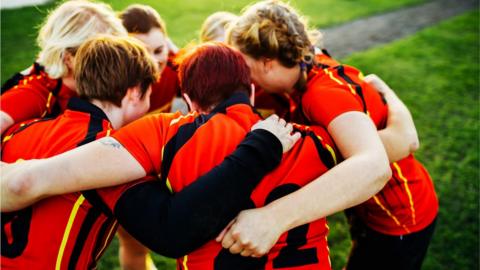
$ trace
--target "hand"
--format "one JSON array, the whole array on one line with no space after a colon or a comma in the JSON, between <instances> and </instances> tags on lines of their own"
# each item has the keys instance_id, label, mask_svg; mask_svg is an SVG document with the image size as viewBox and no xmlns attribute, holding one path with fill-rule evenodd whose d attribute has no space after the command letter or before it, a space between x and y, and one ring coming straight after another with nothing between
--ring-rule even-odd
<instances>
[{"instance_id":1,"label":"hand","mask_svg":"<svg viewBox=\"0 0 480 270\"><path fill-rule=\"evenodd\" d=\"M370 74L364 77L364 81L371 85L372 86L380 93L383 95L391 94L394 93L392 89L380 78L376 75L374 74Z\"/></svg>"},{"instance_id":2,"label":"hand","mask_svg":"<svg viewBox=\"0 0 480 270\"><path fill-rule=\"evenodd\" d=\"M268 253L272 247L277 241L281 234L284 232L272 212L264 207L260 208L252 209L241 211L238 216L217 236L216 241L221 242L222 246L234 254L239 254L243 256L261 257Z\"/></svg>"},{"instance_id":3,"label":"hand","mask_svg":"<svg viewBox=\"0 0 480 270\"><path fill-rule=\"evenodd\" d=\"M268 131L277 137L281 143L283 149L283 153L288 152L298 140L301 136L300 133L296 132L292 134L293 126L289 123L287 124L285 120L280 118L274 114L264 120L260 121L253 125L251 130L259 129L263 129Z\"/></svg>"}]
</instances>

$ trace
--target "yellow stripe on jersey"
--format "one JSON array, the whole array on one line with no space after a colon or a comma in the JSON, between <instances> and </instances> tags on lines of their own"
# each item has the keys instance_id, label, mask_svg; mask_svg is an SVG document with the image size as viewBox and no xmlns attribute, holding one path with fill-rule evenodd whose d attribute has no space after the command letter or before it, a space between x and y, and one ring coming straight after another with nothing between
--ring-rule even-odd
<instances>
[{"instance_id":1,"label":"yellow stripe on jersey","mask_svg":"<svg viewBox=\"0 0 480 270\"><path fill-rule=\"evenodd\" d=\"M408 184L408 180L404 177L400 168L396 162L393 162L393 164L401 180L403 181L406 192L409 199L410 207L412 214L412 221L415 226L416 223L416 217L414 204L410 190Z\"/></svg>"},{"instance_id":2,"label":"yellow stripe on jersey","mask_svg":"<svg viewBox=\"0 0 480 270\"><path fill-rule=\"evenodd\" d=\"M327 149L331 154L333 158L335 166L336 165L339 163L337 163L337 159L335 153L335 152L331 146L327 144L325 144L325 146Z\"/></svg>"},{"instance_id":3,"label":"yellow stripe on jersey","mask_svg":"<svg viewBox=\"0 0 480 270\"><path fill-rule=\"evenodd\" d=\"M145 262L146 270L157 270L157 269L150 254L151 253L147 253L147 254L145 258Z\"/></svg>"},{"instance_id":4,"label":"yellow stripe on jersey","mask_svg":"<svg viewBox=\"0 0 480 270\"><path fill-rule=\"evenodd\" d=\"M334 165L337 165L337 160L335 152L331 146L326 143L325 142L325 147L330 153L333 159L334 163ZM319 140L322 141L323 141L323 138L321 136L317 135L316 135Z\"/></svg>"},{"instance_id":5,"label":"yellow stripe on jersey","mask_svg":"<svg viewBox=\"0 0 480 270\"><path fill-rule=\"evenodd\" d=\"M107 126L107 132L106 136L109 137L113 129L112 124L111 126L111 122L108 121Z\"/></svg>"},{"instance_id":6,"label":"yellow stripe on jersey","mask_svg":"<svg viewBox=\"0 0 480 270\"><path fill-rule=\"evenodd\" d=\"M405 225L401 224L395 216L387 209L383 205L379 200L377 196L375 194L373 197L376 203L380 206L382 210L386 212L388 216L392 218L397 225L403 227L407 233L410 233L410 231Z\"/></svg>"},{"instance_id":7,"label":"yellow stripe on jersey","mask_svg":"<svg viewBox=\"0 0 480 270\"><path fill-rule=\"evenodd\" d=\"M188 260L188 255L185 255L183 259L183 264L182 262L183 266L183 270L188 270L187 262Z\"/></svg>"},{"instance_id":8,"label":"yellow stripe on jersey","mask_svg":"<svg viewBox=\"0 0 480 270\"><path fill-rule=\"evenodd\" d=\"M166 185L169 190L172 194L174 193L170 182L168 178L166 180Z\"/></svg>"},{"instance_id":9,"label":"yellow stripe on jersey","mask_svg":"<svg viewBox=\"0 0 480 270\"><path fill-rule=\"evenodd\" d=\"M11 134L9 135L4 137L2 143L4 143L11 139L13 136L13 134Z\"/></svg>"},{"instance_id":10,"label":"yellow stripe on jersey","mask_svg":"<svg viewBox=\"0 0 480 270\"><path fill-rule=\"evenodd\" d=\"M336 82L341 85L344 85L344 83L338 79L334 77L333 73L332 72L327 70L328 69L324 69L324 70L327 75L329 75L330 78ZM347 85L349 88L352 94L356 95L356 91L355 90L352 86L352 85L347 83Z\"/></svg>"},{"instance_id":11,"label":"yellow stripe on jersey","mask_svg":"<svg viewBox=\"0 0 480 270\"><path fill-rule=\"evenodd\" d=\"M111 239L111 235L116 229L117 221L115 220L112 225L109 232L106 237L102 248L100 249L95 258L95 260L98 260L100 256L103 252L107 246L109 242L109 239Z\"/></svg>"},{"instance_id":12,"label":"yellow stripe on jersey","mask_svg":"<svg viewBox=\"0 0 480 270\"><path fill-rule=\"evenodd\" d=\"M54 93L50 92L49 93L46 104L46 109L42 115L41 116L42 118L45 117L48 111L48 110L50 107L51 97L52 99L53 94Z\"/></svg>"},{"instance_id":13,"label":"yellow stripe on jersey","mask_svg":"<svg viewBox=\"0 0 480 270\"><path fill-rule=\"evenodd\" d=\"M61 269L61 264L64 253L65 248L71 229L79 208L81 204L85 201L84 195L80 195L76 202L75 203L70 214L70 216L66 226L59 251L57 256L56 265L55 269L57 270Z\"/></svg>"},{"instance_id":14,"label":"yellow stripe on jersey","mask_svg":"<svg viewBox=\"0 0 480 270\"><path fill-rule=\"evenodd\" d=\"M363 81L364 79L364 75L361 71L360 73L359 71L358 78Z\"/></svg>"},{"instance_id":15,"label":"yellow stripe on jersey","mask_svg":"<svg viewBox=\"0 0 480 270\"><path fill-rule=\"evenodd\" d=\"M355 90L352 86L351 84L347 84L352 94L356 95L356 91Z\"/></svg>"}]
</instances>

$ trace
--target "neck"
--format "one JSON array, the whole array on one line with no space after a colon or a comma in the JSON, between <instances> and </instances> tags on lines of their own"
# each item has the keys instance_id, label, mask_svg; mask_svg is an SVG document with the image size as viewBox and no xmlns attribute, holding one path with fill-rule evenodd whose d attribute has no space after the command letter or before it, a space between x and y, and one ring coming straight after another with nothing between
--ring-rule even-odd
<instances>
[{"instance_id":1,"label":"neck","mask_svg":"<svg viewBox=\"0 0 480 270\"><path fill-rule=\"evenodd\" d=\"M97 100L93 99L95 100L91 100L91 103L95 105L101 109L107 116L111 124L114 129L118 129L124 125L123 110L122 112L121 108L109 102L105 102Z\"/></svg>"}]
</instances>

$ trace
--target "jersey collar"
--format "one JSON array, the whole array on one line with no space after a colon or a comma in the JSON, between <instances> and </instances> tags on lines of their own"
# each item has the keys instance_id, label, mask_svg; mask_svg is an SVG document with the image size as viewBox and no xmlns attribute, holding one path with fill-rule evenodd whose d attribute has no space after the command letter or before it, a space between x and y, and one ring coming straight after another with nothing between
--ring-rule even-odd
<instances>
[{"instance_id":1,"label":"jersey collar","mask_svg":"<svg viewBox=\"0 0 480 270\"><path fill-rule=\"evenodd\" d=\"M229 98L218 105L213 109L211 113L226 113L227 108L234 105L241 104L245 104L251 106L250 100L248 96L245 93L241 92L234 92Z\"/></svg>"},{"instance_id":2,"label":"jersey collar","mask_svg":"<svg viewBox=\"0 0 480 270\"><path fill-rule=\"evenodd\" d=\"M92 115L93 117L106 120L106 121L110 121L105 113L103 113L105 112L95 105L87 101L77 97L71 97L69 101L67 108L74 111L78 111L88 113Z\"/></svg>"}]
</instances>

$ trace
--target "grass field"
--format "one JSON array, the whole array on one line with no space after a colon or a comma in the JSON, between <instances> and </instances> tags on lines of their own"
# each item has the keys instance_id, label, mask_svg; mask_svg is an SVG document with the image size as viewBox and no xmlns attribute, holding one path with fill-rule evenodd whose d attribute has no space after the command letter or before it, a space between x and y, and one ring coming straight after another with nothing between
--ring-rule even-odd
<instances>
[{"instance_id":1,"label":"grass field","mask_svg":"<svg viewBox=\"0 0 480 270\"><path fill-rule=\"evenodd\" d=\"M479 269L479 150L480 118L479 101L479 11L463 15L422 31L410 37L342 59L346 63L359 67L366 73L376 73L388 82L410 108L414 117L421 140L421 148L416 156L425 164L433 177L440 202L440 213L435 234L423 269ZM11 11L1 11L2 20L1 47L2 58L1 65L2 83L11 74L29 65L35 54L33 25L37 25L44 15L45 7L37 9L27 8ZM187 5L185 1L162 0L170 9L159 7L160 1L151 1L160 11L169 25L169 33L180 46L195 38L199 22L215 9L238 11L245 1L235 1L235 5L225 1L201 1L194 5ZM316 26L324 26L421 1L360 1L335 1L338 10L324 10L324 6L334 1L295 1L295 5L308 14ZM337 214L329 219L331 231L329 239L334 270L342 269L349 246L348 229L342 214ZM117 241L115 240L102 259L98 269L118 269L117 254ZM159 269L175 269L173 261L155 255L154 260ZM131 2L124 1L112 1L112 5L119 10Z\"/></svg>"},{"instance_id":2,"label":"grass field","mask_svg":"<svg viewBox=\"0 0 480 270\"><path fill-rule=\"evenodd\" d=\"M2 58L1 69L1 79L2 83L14 73L24 69L31 64L37 52L35 41L37 31L36 28L54 4L44 6L23 8L14 10L0 10L1 22L1 54ZM223 10L238 13L246 5L252 2L251 0L197 0L193 1L187 0L145 0L141 1L129 0L114 0L105 2L110 3L115 10L121 10L130 4L140 2L144 4L148 4L157 9L167 24L169 34L177 45L182 46L197 38L200 25L207 16L216 11ZM309 17L313 26L322 27L348 21L356 18L370 15L425 1L426 0L400 0L396 1L382 0L364 0L360 1L342 0L298 0L290 2Z\"/></svg>"},{"instance_id":3,"label":"grass field","mask_svg":"<svg viewBox=\"0 0 480 270\"><path fill-rule=\"evenodd\" d=\"M358 67L368 73L377 73L389 83L411 110L420 135L421 147L416 157L424 163L432 176L440 202L440 213L433 241L424 265L424 269L479 269L479 134L479 12L473 12L420 32L413 36L388 45L351 56L343 61ZM332 260L336 269L340 269L349 242L345 238L344 223L333 223L331 239Z\"/></svg>"}]
</instances>

